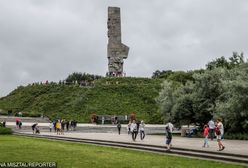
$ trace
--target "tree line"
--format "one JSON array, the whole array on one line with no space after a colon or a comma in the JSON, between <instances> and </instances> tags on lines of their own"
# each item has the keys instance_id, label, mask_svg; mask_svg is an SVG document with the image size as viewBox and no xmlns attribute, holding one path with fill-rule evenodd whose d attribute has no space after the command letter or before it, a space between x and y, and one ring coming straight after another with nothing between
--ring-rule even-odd
<instances>
[{"instance_id":1,"label":"tree line","mask_svg":"<svg viewBox=\"0 0 248 168\"><path fill-rule=\"evenodd\" d=\"M177 72L170 71L154 71L152 78L160 78L165 79L162 85L162 88L156 100L160 108L160 112L163 114L165 122L170 121L174 122L178 126L191 124L193 123L202 126L207 123L210 119L215 118L213 119L222 118L226 131L233 133L248 133L248 63L244 59L243 53L232 52L233 54L230 58L220 57L208 63L204 69L186 72L181 71Z\"/></svg>"}]
</instances>

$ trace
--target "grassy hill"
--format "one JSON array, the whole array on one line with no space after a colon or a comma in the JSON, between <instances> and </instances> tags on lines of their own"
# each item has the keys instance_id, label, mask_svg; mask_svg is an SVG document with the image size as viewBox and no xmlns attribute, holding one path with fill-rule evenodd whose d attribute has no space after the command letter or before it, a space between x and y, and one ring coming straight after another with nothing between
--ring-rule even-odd
<instances>
[{"instance_id":1,"label":"grassy hill","mask_svg":"<svg viewBox=\"0 0 248 168\"><path fill-rule=\"evenodd\" d=\"M162 122L161 116L158 112L158 107L155 102L155 97L157 97L160 89L161 80L157 79L141 78L103 78L95 81L95 87L81 87L77 85L61 85L57 84L39 85L40 84L26 86L26 87L21 86L14 90L7 96L0 99L0 109L6 110L13 110L13 112L21 111L32 116L43 114L52 119L60 118L71 119L76 119L81 122L89 122L91 113L96 111L96 114L113 115L120 115L118 114L128 115L132 112L135 112L138 119L143 119L148 123L158 123Z\"/></svg>"}]
</instances>

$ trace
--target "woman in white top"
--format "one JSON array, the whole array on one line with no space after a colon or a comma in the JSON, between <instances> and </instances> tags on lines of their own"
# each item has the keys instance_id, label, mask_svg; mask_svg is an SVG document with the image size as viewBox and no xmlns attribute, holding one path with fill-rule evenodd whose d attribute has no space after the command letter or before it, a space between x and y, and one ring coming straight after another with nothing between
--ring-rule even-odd
<instances>
[{"instance_id":1,"label":"woman in white top","mask_svg":"<svg viewBox=\"0 0 248 168\"><path fill-rule=\"evenodd\" d=\"M131 129L132 137L133 141L135 141L137 136L137 125L134 119L133 121L130 128Z\"/></svg>"},{"instance_id":2,"label":"woman in white top","mask_svg":"<svg viewBox=\"0 0 248 168\"><path fill-rule=\"evenodd\" d=\"M140 138L142 141L145 137L145 131L144 133L145 124L143 120L142 119L140 126Z\"/></svg>"}]
</instances>

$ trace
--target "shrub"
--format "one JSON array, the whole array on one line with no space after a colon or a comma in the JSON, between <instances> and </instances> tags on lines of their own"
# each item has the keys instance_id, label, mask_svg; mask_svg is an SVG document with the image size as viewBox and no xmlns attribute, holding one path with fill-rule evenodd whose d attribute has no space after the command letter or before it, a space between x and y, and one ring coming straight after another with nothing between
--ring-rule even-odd
<instances>
[{"instance_id":1,"label":"shrub","mask_svg":"<svg viewBox=\"0 0 248 168\"><path fill-rule=\"evenodd\" d=\"M3 135L12 134L13 132L11 128L0 127L0 135Z\"/></svg>"},{"instance_id":2,"label":"shrub","mask_svg":"<svg viewBox=\"0 0 248 168\"><path fill-rule=\"evenodd\" d=\"M230 133L228 133L224 135L225 140L226 139L239 140L248 140L248 134L246 133L247 134L243 133L245 134L239 133L234 133L236 134Z\"/></svg>"}]
</instances>

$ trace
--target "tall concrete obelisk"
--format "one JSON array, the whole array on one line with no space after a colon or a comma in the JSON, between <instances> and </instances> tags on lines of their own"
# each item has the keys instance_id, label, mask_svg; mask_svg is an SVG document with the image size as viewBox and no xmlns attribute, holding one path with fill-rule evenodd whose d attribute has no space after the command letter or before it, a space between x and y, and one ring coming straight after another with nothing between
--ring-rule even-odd
<instances>
[{"instance_id":1,"label":"tall concrete obelisk","mask_svg":"<svg viewBox=\"0 0 248 168\"><path fill-rule=\"evenodd\" d=\"M108 7L108 19L107 23L108 31L108 45L107 49L108 65L108 76L123 76L123 63L124 63L123 59L125 59L128 57L129 47L121 43L121 23L120 8L116 7Z\"/></svg>"}]
</instances>

